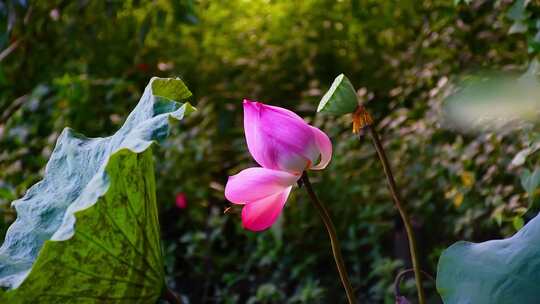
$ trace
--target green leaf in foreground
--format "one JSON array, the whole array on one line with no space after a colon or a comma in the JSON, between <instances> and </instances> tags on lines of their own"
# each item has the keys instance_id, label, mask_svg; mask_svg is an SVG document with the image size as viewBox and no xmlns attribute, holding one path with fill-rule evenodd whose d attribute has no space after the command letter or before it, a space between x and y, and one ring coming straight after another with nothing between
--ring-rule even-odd
<instances>
[{"instance_id":1,"label":"green leaf in foreground","mask_svg":"<svg viewBox=\"0 0 540 304\"><path fill-rule=\"evenodd\" d=\"M330 88L322 98L318 106L317 112L324 112L336 115L342 115L354 112L358 106L358 102L356 92L350 81L344 74L341 74L336 77Z\"/></svg>"},{"instance_id":2,"label":"green leaf in foreground","mask_svg":"<svg viewBox=\"0 0 540 304\"><path fill-rule=\"evenodd\" d=\"M480 304L511 304L515 303L526 304L538 303L540 296L540 289L537 284L540 280L540 216L536 216L511 238L500 240L493 240L481 243L459 242L453 245L444 251L439 261L437 277L437 288L445 304L461 304L465 303Z\"/></svg>"},{"instance_id":3,"label":"green leaf in foreground","mask_svg":"<svg viewBox=\"0 0 540 304\"><path fill-rule=\"evenodd\" d=\"M163 260L161 252L155 195L154 173L151 147L154 142L162 140L168 135L170 118L181 119L193 109L188 103L182 104L175 101L189 98L191 94L181 80L152 78L137 106L117 133L107 138L87 138L68 129L64 130L47 165L44 179L29 189L25 196L12 204L19 215L8 230L4 243L0 249L0 285L7 290L0 290L0 303L152 303L158 299L164 286Z\"/></svg>"}]
</instances>

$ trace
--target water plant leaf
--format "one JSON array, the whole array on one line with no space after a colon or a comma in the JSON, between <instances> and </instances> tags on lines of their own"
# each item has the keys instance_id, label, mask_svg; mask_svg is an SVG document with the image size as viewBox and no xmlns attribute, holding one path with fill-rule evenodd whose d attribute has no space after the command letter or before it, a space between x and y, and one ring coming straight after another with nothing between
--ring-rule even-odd
<instances>
[{"instance_id":1,"label":"water plant leaf","mask_svg":"<svg viewBox=\"0 0 540 304\"><path fill-rule=\"evenodd\" d=\"M67 128L61 134L46 168L43 180L29 189L23 198L13 202L12 206L17 210L17 218L8 230L3 244L0 248L0 285L5 289L0 291L0 303L149 303L158 300L164 286L163 260L161 250L155 193L154 173L151 146L168 136L170 119L180 120L194 109L187 103L176 102L190 97L191 93L180 79L152 78L138 104L118 132L107 138L87 138Z\"/></svg>"},{"instance_id":2,"label":"water plant leaf","mask_svg":"<svg viewBox=\"0 0 540 304\"><path fill-rule=\"evenodd\" d=\"M480 304L508 304L513 303L530 304L537 303L540 298L540 290L537 285L540 280L540 273L538 265L540 264L540 216L537 215L512 237L500 240L492 240L480 243L475 243L460 241L446 249L443 253L439 261L437 277L437 289L442 297L445 304L469 303Z\"/></svg>"}]
</instances>

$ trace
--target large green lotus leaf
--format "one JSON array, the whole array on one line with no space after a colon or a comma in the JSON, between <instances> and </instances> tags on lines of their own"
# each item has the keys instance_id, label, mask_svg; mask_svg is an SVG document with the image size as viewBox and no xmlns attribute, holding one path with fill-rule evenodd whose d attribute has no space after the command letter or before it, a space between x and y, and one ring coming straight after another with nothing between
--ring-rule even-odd
<instances>
[{"instance_id":1,"label":"large green lotus leaf","mask_svg":"<svg viewBox=\"0 0 540 304\"><path fill-rule=\"evenodd\" d=\"M540 278L540 217L538 215L513 236L507 239L486 241L482 243L458 242L444 251L439 261L437 279L437 288L445 304L533 304L540 303L540 290L539 286Z\"/></svg>"},{"instance_id":2,"label":"large green lotus leaf","mask_svg":"<svg viewBox=\"0 0 540 304\"><path fill-rule=\"evenodd\" d=\"M163 264L156 207L154 178L151 145L162 140L168 135L170 118L180 120L194 109L187 103L182 104L175 101L190 97L191 93L180 79L152 78L137 106L117 133L107 138L87 138L66 128L59 138L46 168L43 180L29 189L23 198L12 203L17 212L17 218L7 231L4 243L0 248L0 285L6 290L0 291L0 303L150 303L158 300L164 284Z\"/></svg>"}]
</instances>

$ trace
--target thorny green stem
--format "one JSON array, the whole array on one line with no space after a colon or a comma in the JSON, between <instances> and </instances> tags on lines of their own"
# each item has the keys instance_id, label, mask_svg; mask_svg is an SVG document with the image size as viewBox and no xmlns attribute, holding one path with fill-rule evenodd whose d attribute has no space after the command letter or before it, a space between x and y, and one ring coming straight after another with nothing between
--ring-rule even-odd
<instances>
[{"instance_id":1,"label":"thorny green stem","mask_svg":"<svg viewBox=\"0 0 540 304\"><path fill-rule=\"evenodd\" d=\"M317 210L324 224L330 238L332 251L341 281L346 293L349 304L355 304L357 303L352 286L349 279L341 252L340 244L336 232L335 228L328 211L324 205L320 202L315 193L306 172L304 172L301 178L301 180L313 204Z\"/></svg>"},{"instance_id":2,"label":"thorny green stem","mask_svg":"<svg viewBox=\"0 0 540 304\"><path fill-rule=\"evenodd\" d=\"M171 304L182 304L182 302L179 297L166 286L165 287L162 296L162 298Z\"/></svg>"},{"instance_id":3,"label":"thorny green stem","mask_svg":"<svg viewBox=\"0 0 540 304\"><path fill-rule=\"evenodd\" d=\"M406 211L403 207L402 201L399 194L390 166L383 147L380 141L377 131L370 124L364 127L367 128L378 156L383 168L391 195L395 205L398 210L404 224L408 238L409 243L409 247L415 278L418 296L420 304L425 304L425 295L423 287L420 267L417 255L417 247L413 229L408 215Z\"/></svg>"}]
</instances>

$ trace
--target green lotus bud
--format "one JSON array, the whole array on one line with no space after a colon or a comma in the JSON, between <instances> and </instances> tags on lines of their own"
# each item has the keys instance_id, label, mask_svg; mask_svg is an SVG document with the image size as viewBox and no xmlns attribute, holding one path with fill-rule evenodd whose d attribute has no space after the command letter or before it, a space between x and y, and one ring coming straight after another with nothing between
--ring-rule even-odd
<instances>
[{"instance_id":1,"label":"green lotus bud","mask_svg":"<svg viewBox=\"0 0 540 304\"><path fill-rule=\"evenodd\" d=\"M318 106L317 112L324 112L336 115L342 115L354 112L359 105L355 89L348 78L343 74L336 77L329 89L322 98Z\"/></svg>"}]
</instances>

